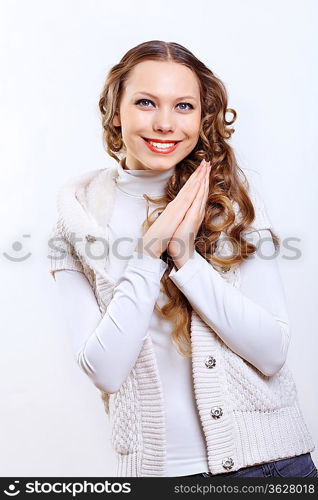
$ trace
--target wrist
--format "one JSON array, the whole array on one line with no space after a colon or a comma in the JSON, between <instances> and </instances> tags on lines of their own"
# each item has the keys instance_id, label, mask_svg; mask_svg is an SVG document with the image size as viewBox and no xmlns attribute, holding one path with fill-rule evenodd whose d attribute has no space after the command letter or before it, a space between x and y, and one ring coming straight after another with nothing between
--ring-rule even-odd
<instances>
[{"instance_id":1,"label":"wrist","mask_svg":"<svg viewBox=\"0 0 318 500\"><path fill-rule=\"evenodd\" d=\"M177 268L178 269L179 269L191 258L193 254L187 254L183 256L178 258L173 258L172 256L174 264Z\"/></svg>"},{"instance_id":2,"label":"wrist","mask_svg":"<svg viewBox=\"0 0 318 500\"><path fill-rule=\"evenodd\" d=\"M144 237L140 240L138 240L138 244L136 246L134 250L135 252L142 253L151 257L156 258L160 258L162 252L159 247L158 249L158 244L156 244L152 241L148 241L148 239Z\"/></svg>"}]
</instances>

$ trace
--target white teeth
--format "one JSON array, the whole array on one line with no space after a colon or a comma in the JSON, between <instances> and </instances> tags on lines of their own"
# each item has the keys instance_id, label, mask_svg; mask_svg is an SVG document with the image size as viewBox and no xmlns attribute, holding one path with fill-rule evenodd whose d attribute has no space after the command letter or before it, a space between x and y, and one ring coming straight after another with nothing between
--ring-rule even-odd
<instances>
[{"instance_id":1,"label":"white teeth","mask_svg":"<svg viewBox=\"0 0 318 500\"><path fill-rule=\"evenodd\" d=\"M151 141L147 141L151 144L158 149L165 149L170 148L176 144L177 143L158 143Z\"/></svg>"}]
</instances>

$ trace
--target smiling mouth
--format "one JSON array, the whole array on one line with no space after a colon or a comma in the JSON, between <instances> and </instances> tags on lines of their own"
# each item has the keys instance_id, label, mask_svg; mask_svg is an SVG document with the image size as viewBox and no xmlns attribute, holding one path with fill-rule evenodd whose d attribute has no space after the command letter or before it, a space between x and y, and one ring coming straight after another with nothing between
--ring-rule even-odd
<instances>
[{"instance_id":1,"label":"smiling mouth","mask_svg":"<svg viewBox=\"0 0 318 500\"><path fill-rule=\"evenodd\" d=\"M163 141L165 140L159 141L154 141L150 139L142 137L145 143L150 150L155 153L164 154L168 154L172 152L176 149L178 145L181 141Z\"/></svg>"}]
</instances>

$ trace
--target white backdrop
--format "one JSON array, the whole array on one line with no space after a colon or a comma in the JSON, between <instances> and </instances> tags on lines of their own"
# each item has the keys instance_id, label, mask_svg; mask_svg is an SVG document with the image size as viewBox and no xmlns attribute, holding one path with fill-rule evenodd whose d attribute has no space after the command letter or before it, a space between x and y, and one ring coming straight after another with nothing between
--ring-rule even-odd
<instances>
[{"instance_id":1,"label":"white backdrop","mask_svg":"<svg viewBox=\"0 0 318 500\"><path fill-rule=\"evenodd\" d=\"M274 228L283 241L290 236L298 239L291 246L299 248L299 256L295 259L295 251L283 247L279 259L288 301L292 334L287 363L293 372L303 413L314 440L318 443L317 295L317 173L315 159L318 141L316 124L317 108L317 37L316 30L317 2L313 0L228 0L224 3L217 0L158 0L154 3L140 0L115 2L103 0L0 0L1 73L0 172L1 228L1 343L0 388L1 393L0 460L0 476L111 476L115 474L108 421L97 389L74 363L63 319L60 315L55 284L48 271L47 240L56 216L55 200L58 187L69 177L115 162L103 150L97 102L107 71L130 48L144 41L158 39L177 42L187 47L224 81L229 94L229 106L237 110L236 132L231 140L241 167L256 174ZM311 455L318 465L318 454L316 449Z\"/></svg>"}]
</instances>

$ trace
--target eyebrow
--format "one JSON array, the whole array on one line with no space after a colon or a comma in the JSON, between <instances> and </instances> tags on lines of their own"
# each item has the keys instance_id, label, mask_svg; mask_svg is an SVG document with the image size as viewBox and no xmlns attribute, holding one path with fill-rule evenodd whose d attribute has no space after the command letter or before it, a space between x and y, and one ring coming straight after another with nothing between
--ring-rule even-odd
<instances>
[{"instance_id":1,"label":"eyebrow","mask_svg":"<svg viewBox=\"0 0 318 500\"><path fill-rule=\"evenodd\" d=\"M150 93L143 91L139 91L132 95L141 94L143 94L153 98L156 99L157 97ZM176 99L176 100L185 99L192 99L196 101L196 98L194 96L190 96L190 95L188 96L184 96L177 98Z\"/></svg>"}]
</instances>

